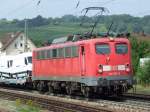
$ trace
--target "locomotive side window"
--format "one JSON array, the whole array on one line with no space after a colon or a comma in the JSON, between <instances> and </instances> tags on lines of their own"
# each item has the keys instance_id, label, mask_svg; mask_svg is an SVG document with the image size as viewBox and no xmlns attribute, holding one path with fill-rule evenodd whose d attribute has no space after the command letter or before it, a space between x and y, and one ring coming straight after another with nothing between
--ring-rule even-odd
<instances>
[{"instance_id":1,"label":"locomotive side window","mask_svg":"<svg viewBox=\"0 0 150 112\"><path fill-rule=\"evenodd\" d=\"M46 54L44 50L42 51L41 52L41 59L45 59L46 56L44 55Z\"/></svg>"},{"instance_id":2,"label":"locomotive side window","mask_svg":"<svg viewBox=\"0 0 150 112\"><path fill-rule=\"evenodd\" d=\"M110 53L110 49L109 44L96 44L96 53L99 54L109 54Z\"/></svg>"},{"instance_id":3,"label":"locomotive side window","mask_svg":"<svg viewBox=\"0 0 150 112\"><path fill-rule=\"evenodd\" d=\"M40 59L40 51L35 52L37 53L37 59Z\"/></svg>"},{"instance_id":4,"label":"locomotive side window","mask_svg":"<svg viewBox=\"0 0 150 112\"><path fill-rule=\"evenodd\" d=\"M66 47L65 50L65 57L71 57L71 47Z\"/></svg>"},{"instance_id":5,"label":"locomotive side window","mask_svg":"<svg viewBox=\"0 0 150 112\"><path fill-rule=\"evenodd\" d=\"M126 54L128 52L128 48L127 44L122 43L124 44L118 43L120 44L116 44L115 50L117 54Z\"/></svg>"},{"instance_id":6,"label":"locomotive side window","mask_svg":"<svg viewBox=\"0 0 150 112\"><path fill-rule=\"evenodd\" d=\"M57 49L53 49L52 52L52 57L55 58L57 57Z\"/></svg>"},{"instance_id":7,"label":"locomotive side window","mask_svg":"<svg viewBox=\"0 0 150 112\"><path fill-rule=\"evenodd\" d=\"M59 48L58 51L58 56L59 58L63 58L64 56L64 48Z\"/></svg>"},{"instance_id":8,"label":"locomotive side window","mask_svg":"<svg viewBox=\"0 0 150 112\"><path fill-rule=\"evenodd\" d=\"M41 56L41 51L38 51L38 59L42 59Z\"/></svg>"},{"instance_id":9,"label":"locomotive side window","mask_svg":"<svg viewBox=\"0 0 150 112\"><path fill-rule=\"evenodd\" d=\"M78 57L78 47L76 46L72 46L72 57Z\"/></svg>"},{"instance_id":10,"label":"locomotive side window","mask_svg":"<svg viewBox=\"0 0 150 112\"><path fill-rule=\"evenodd\" d=\"M47 50L47 57L48 59L51 58L51 50L49 50L51 49Z\"/></svg>"}]
</instances>

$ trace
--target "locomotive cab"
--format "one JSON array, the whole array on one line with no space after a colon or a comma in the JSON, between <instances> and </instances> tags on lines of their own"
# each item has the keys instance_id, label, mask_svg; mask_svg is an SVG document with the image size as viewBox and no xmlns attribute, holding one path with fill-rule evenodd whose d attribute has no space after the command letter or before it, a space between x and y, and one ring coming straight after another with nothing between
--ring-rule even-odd
<instances>
[{"instance_id":1,"label":"locomotive cab","mask_svg":"<svg viewBox=\"0 0 150 112\"><path fill-rule=\"evenodd\" d=\"M102 87L110 88L110 91L124 92L125 92L130 88L132 87L132 82L133 84L132 77L132 69L131 64L130 49L130 45L128 40L124 38L110 38L108 39L104 39L103 41L95 43L95 57L97 70L96 75L98 79L98 85Z\"/></svg>"}]
</instances>

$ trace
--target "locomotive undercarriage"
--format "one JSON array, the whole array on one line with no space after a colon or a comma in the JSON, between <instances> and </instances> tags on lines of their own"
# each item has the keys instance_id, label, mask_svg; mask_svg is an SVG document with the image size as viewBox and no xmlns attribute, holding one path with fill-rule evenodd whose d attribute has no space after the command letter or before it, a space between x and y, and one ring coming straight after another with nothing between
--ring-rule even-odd
<instances>
[{"instance_id":1,"label":"locomotive undercarriage","mask_svg":"<svg viewBox=\"0 0 150 112\"><path fill-rule=\"evenodd\" d=\"M96 93L96 95L105 96L116 95L120 95L126 92L128 92L126 91L132 87L125 81L110 81L109 85L90 86L88 86L84 84L77 82L73 82L57 81L34 81L33 84L33 88L36 89L41 92L49 92L51 94L59 93L71 95L76 94L84 95L86 97L95 96Z\"/></svg>"}]
</instances>

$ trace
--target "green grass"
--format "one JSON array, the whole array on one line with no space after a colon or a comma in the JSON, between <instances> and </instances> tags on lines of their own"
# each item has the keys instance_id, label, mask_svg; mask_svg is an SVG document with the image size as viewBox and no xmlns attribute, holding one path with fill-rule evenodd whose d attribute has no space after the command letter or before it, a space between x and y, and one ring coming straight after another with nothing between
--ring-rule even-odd
<instances>
[{"instance_id":1,"label":"green grass","mask_svg":"<svg viewBox=\"0 0 150 112\"><path fill-rule=\"evenodd\" d=\"M133 87L136 87L136 93L138 93L141 94L139 93L144 94L149 94L150 96L150 86L148 86L137 85ZM130 91L129 89L129 92L133 92L132 88Z\"/></svg>"},{"instance_id":2,"label":"green grass","mask_svg":"<svg viewBox=\"0 0 150 112\"><path fill-rule=\"evenodd\" d=\"M16 112L40 112L40 108L36 105L33 103L34 102L30 100L25 103L25 104L19 99L17 99L16 102Z\"/></svg>"}]
</instances>

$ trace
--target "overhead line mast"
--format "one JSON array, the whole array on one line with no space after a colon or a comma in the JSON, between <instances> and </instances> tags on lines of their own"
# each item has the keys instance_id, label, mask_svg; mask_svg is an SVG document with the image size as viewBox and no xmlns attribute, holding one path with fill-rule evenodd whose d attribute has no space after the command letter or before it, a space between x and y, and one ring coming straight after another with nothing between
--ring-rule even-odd
<instances>
[{"instance_id":1,"label":"overhead line mast","mask_svg":"<svg viewBox=\"0 0 150 112\"><path fill-rule=\"evenodd\" d=\"M27 40L28 36L27 27L28 27L27 20L25 17L25 26L24 30L25 40L24 48L24 52L27 52L28 50L27 45L28 47L28 41L27 43L28 38Z\"/></svg>"},{"instance_id":2,"label":"overhead line mast","mask_svg":"<svg viewBox=\"0 0 150 112\"><path fill-rule=\"evenodd\" d=\"M25 22L24 33L25 39L24 48L24 52L27 52L28 50L28 22L27 18L25 18ZM37 2L37 6L39 6L41 2L41 0L40 0Z\"/></svg>"}]
</instances>

